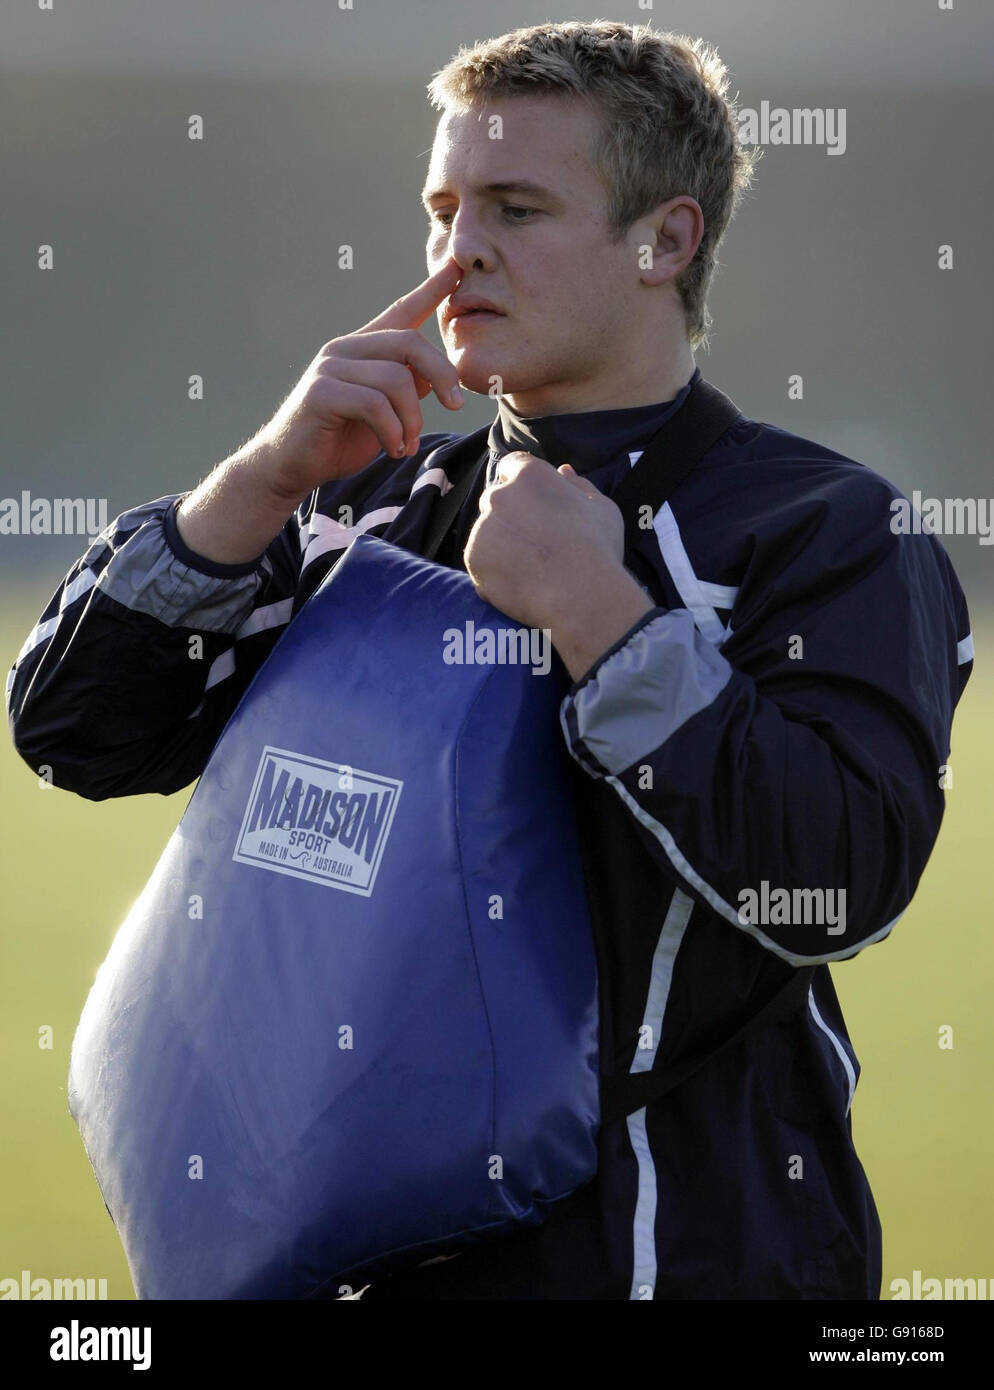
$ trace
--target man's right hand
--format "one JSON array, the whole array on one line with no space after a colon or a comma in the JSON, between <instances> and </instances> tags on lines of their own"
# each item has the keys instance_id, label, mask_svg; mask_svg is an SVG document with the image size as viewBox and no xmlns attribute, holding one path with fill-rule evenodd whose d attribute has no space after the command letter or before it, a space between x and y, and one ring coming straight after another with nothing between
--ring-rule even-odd
<instances>
[{"instance_id":1,"label":"man's right hand","mask_svg":"<svg viewBox=\"0 0 994 1390\"><path fill-rule=\"evenodd\" d=\"M301 501L323 483L355 474L383 450L397 458L416 452L423 421L419 401L433 390L444 406L457 411L463 403L456 370L445 354L416 331L442 301L456 290L462 276L461 267L450 257L441 269L356 332L326 342L274 417L245 445L222 463L180 503L175 520L183 541L196 554L220 564L242 564L258 558Z\"/></svg>"},{"instance_id":2,"label":"man's right hand","mask_svg":"<svg viewBox=\"0 0 994 1390\"><path fill-rule=\"evenodd\" d=\"M417 331L443 300L454 292L462 276L462 269L451 257L443 267L356 332L331 340L322 347L282 406L252 442L266 444L272 474L268 481L277 496L300 501L323 482L352 475L367 465L382 450L397 458L415 453L424 421L419 402L432 390L445 407L457 411L463 402L456 369L444 354Z\"/></svg>"}]
</instances>

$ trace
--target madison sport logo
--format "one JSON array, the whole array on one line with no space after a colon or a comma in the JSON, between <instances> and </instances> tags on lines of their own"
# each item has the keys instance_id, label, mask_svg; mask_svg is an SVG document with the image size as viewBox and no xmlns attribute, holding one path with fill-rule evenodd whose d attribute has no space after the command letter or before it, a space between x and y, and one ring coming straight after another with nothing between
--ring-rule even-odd
<instances>
[{"instance_id":1,"label":"madison sport logo","mask_svg":"<svg viewBox=\"0 0 994 1390\"><path fill-rule=\"evenodd\" d=\"M233 856L233 860L369 896L372 890L403 782L269 746L263 748Z\"/></svg>"}]
</instances>

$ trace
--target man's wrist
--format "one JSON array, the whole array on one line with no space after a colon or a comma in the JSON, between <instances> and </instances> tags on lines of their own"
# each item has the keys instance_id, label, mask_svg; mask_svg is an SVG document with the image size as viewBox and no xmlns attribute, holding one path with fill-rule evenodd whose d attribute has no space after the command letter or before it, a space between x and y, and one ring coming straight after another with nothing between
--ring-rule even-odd
<instances>
[{"instance_id":1,"label":"man's wrist","mask_svg":"<svg viewBox=\"0 0 994 1390\"><path fill-rule=\"evenodd\" d=\"M619 564L616 570L592 579L590 584L564 601L559 614L549 624L553 644L574 681L580 680L612 646L657 604L629 571Z\"/></svg>"},{"instance_id":2,"label":"man's wrist","mask_svg":"<svg viewBox=\"0 0 994 1390\"><path fill-rule=\"evenodd\" d=\"M185 498L176 511L175 521L181 540L192 552L215 563L238 565L257 560L293 513L302 497L281 496L271 484L272 469L266 448L250 444L219 465L203 483Z\"/></svg>"}]
</instances>

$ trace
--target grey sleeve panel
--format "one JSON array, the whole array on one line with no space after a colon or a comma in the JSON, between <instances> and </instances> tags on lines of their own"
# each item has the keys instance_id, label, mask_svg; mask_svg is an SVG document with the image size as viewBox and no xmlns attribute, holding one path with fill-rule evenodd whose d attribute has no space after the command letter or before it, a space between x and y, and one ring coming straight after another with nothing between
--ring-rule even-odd
<instances>
[{"instance_id":1,"label":"grey sleeve panel","mask_svg":"<svg viewBox=\"0 0 994 1390\"><path fill-rule=\"evenodd\" d=\"M184 563L170 547L163 526L163 514L175 499L166 498L145 506L149 515L111 556L97 579L97 587L110 598L131 610L148 614L168 626L179 626L219 633L233 634L250 614L260 588L266 578L266 567L235 577L212 577Z\"/></svg>"},{"instance_id":2,"label":"grey sleeve panel","mask_svg":"<svg viewBox=\"0 0 994 1390\"><path fill-rule=\"evenodd\" d=\"M659 748L688 720L711 704L731 678L733 668L724 656L696 631L692 615L683 608L658 615L643 626L593 670L590 677L566 702L564 725L574 731L573 741L611 775L618 775Z\"/></svg>"}]
</instances>

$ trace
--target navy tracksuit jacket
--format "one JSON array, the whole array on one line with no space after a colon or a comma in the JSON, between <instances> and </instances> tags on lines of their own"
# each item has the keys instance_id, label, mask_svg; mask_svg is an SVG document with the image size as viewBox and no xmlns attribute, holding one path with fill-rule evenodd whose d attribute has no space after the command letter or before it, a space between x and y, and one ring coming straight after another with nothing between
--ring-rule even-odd
<instances>
[{"instance_id":1,"label":"navy tracksuit jacket","mask_svg":"<svg viewBox=\"0 0 994 1390\"><path fill-rule=\"evenodd\" d=\"M909 904L940 828L952 715L973 664L964 592L938 539L901 530L895 487L873 471L785 430L744 417L731 426L673 493L638 541L655 606L572 687L562 706L562 730L575 760L576 792L595 923L605 1067L635 1073L716 1049L797 966L818 966L804 1006L719 1054L671 1093L601 1130L598 1176L540 1226L369 1285L363 1299L878 1299L882 1240L875 1204L852 1140L850 1110L859 1070L828 967L885 938ZM177 532L174 494L122 513L73 566L25 643L6 684L15 746L33 768L50 764L55 784L91 798L180 790L198 776L240 695L288 622L359 531L419 551L433 503L449 486L445 458L465 436L424 434L418 454L399 462L382 453L355 477L322 486L294 514L258 562L224 567L190 553ZM501 399L493 425L476 432L490 462L439 559L456 566L497 455L519 448L576 468L610 496L648 438L683 401L691 383L670 403L523 419ZM191 637L202 637L203 660L190 660Z\"/></svg>"}]
</instances>

